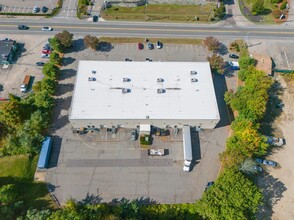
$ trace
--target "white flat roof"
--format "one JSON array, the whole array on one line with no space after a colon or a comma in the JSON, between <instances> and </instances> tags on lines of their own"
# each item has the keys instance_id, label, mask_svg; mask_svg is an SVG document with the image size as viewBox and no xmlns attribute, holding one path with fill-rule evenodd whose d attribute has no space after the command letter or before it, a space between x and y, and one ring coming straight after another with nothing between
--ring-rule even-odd
<instances>
[{"instance_id":1,"label":"white flat roof","mask_svg":"<svg viewBox=\"0 0 294 220\"><path fill-rule=\"evenodd\" d=\"M76 81L71 110L70 119L145 119L149 117L149 119L220 119L209 63L207 62L154 62L98 61L79 61ZM162 89L163 93L158 93L158 89ZM121 92L124 88L127 93ZM161 78L164 82L158 82ZM191 82L194 78L196 82Z\"/></svg>"}]
</instances>

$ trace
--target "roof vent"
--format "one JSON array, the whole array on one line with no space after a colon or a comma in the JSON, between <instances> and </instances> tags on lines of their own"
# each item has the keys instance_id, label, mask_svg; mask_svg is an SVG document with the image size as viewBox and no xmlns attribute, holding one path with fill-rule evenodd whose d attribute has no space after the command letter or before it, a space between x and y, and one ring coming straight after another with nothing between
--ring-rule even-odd
<instances>
[{"instance_id":1,"label":"roof vent","mask_svg":"<svg viewBox=\"0 0 294 220\"><path fill-rule=\"evenodd\" d=\"M88 77L88 81L96 81L96 78L94 77Z\"/></svg>"},{"instance_id":2,"label":"roof vent","mask_svg":"<svg viewBox=\"0 0 294 220\"><path fill-rule=\"evenodd\" d=\"M157 78L157 82L164 82L164 79L162 78Z\"/></svg>"},{"instance_id":3,"label":"roof vent","mask_svg":"<svg viewBox=\"0 0 294 220\"><path fill-rule=\"evenodd\" d=\"M198 79L194 78L193 79L192 77L191 82L198 82Z\"/></svg>"},{"instance_id":4,"label":"roof vent","mask_svg":"<svg viewBox=\"0 0 294 220\"><path fill-rule=\"evenodd\" d=\"M149 119L149 116L146 116L146 119Z\"/></svg>"},{"instance_id":5,"label":"roof vent","mask_svg":"<svg viewBox=\"0 0 294 220\"><path fill-rule=\"evenodd\" d=\"M92 70L92 74L96 74L96 71L94 70Z\"/></svg>"},{"instance_id":6,"label":"roof vent","mask_svg":"<svg viewBox=\"0 0 294 220\"><path fill-rule=\"evenodd\" d=\"M123 88L122 91L122 93L127 94L125 93L130 93L131 91L131 89Z\"/></svg>"},{"instance_id":7,"label":"roof vent","mask_svg":"<svg viewBox=\"0 0 294 220\"><path fill-rule=\"evenodd\" d=\"M157 89L157 93L162 94L160 93L165 93L167 91L164 89Z\"/></svg>"},{"instance_id":8,"label":"roof vent","mask_svg":"<svg viewBox=\"0 0 294 220\"><path fill-rule=\"evenodd\" d=\"M132 80L129 78L123 78L123 82L130 82Z\"/></svg>"},{"instance_id":9,"label":"roof vent","mask_svg":"<svg viewBox=\"0 0 294 220\"><path fill-rule=\"evenodd\" d=\"M196 75L197 73L197 71L190 71L191 76L192 75Z\"/></svg>"}]
</instances>

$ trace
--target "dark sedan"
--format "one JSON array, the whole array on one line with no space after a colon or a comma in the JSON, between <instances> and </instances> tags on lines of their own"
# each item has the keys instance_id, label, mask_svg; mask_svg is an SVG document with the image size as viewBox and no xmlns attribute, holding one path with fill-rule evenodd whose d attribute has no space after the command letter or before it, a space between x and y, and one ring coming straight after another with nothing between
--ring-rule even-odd
<instances>
[{"instance_id":1,"label":"dark sedan","mask_svg":"<svg viewBox=\"0 0 294 220\"><path fill-rule=\"evenodd\" d=\"M44 66L45 63L43 62L36 62L36 66Z\"/></svg>"},{"instance_id":2,"label":"dark sedan","mask_svg":"<svg viewBox=\"0 0 294 220\"><path fill-rule=\"evenodd\" d=\"M230 54L229 57L235 59L239 59L239 56L235 54Z\"/></svg>"},{"instance_id":3,"label":"dark sedan","mask_svg":"<svg viewBox=\"0 0 294 220\"><path fill-rule=\"evenodd\" d=\"M21 30L26 30L30 28L26 25L21 24L23 25L18 25L18 29Z\"/></svg>"}]
</instances>

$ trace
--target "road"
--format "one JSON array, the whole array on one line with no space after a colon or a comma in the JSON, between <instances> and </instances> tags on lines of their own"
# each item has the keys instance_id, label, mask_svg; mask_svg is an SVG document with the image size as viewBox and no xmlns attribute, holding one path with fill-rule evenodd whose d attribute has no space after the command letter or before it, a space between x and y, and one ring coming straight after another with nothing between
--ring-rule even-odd
<instances>
[{"instance_id":1,"label":"road","mask_svg":"<svg viewBox=\"0 0 294 220\"><path fill-rule=\"evenodd\" d=\"M9 19L2 19L0 22L0 34L25 34L44 35L46 34L51 35L66 29L70 32L83 36L83 35L90 34L101 36L142 37L157 37L180 38L190 38L212 36L226 38L246 38L250 37L252 39L276 39L291 40L294 36L294 27L285 25L286 26L280 26L276 25L272 26L263 26L255 25L243 27L233 26L228 23L216 24L211 25L203 24L202 25L196 24L153 23L139 22L101 22L95 23L87 21L73 21L67 20L67 21L55 19L44 19L34 20L27 19L23 20ZM16 25L24 23L31 28L28 30L18 30ZM47 32L41 31L41 26L50 26L54 28L53 32Z\"/></svg>"}]
</instances>

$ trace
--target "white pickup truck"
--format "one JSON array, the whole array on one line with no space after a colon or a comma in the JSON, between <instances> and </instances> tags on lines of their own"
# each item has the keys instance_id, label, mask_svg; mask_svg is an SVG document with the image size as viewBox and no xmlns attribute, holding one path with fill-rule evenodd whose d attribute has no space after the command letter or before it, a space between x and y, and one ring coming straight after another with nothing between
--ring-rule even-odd
<instances>
[{"instance_id":1,"label":"white pickup truck","mask_svg":"<svg viewBox=\"0 0 294 220\"><path fill-rule=\"evenodd\" d=\"M164 149L149 149L148 151L148 155L151 156L164 156L165 154Z\"/></svg>"}]
</instances>

